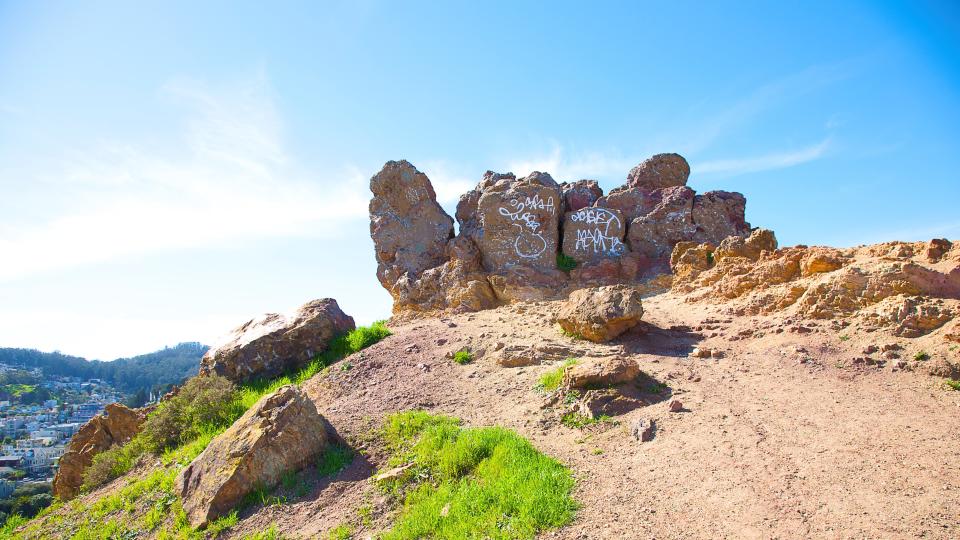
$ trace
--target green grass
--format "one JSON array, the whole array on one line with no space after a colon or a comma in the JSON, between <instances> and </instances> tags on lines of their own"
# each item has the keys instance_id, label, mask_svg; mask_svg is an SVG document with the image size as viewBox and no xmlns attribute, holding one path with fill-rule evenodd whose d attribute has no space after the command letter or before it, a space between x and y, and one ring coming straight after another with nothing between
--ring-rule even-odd
<instances>
[{"instance_id":1,"label":"green grass","mask_svg":"<svg viewBox=\"0 0 960 540\"><path fill-rule=\"evenodd\" d=\"M300 371L271 380L254 381L236 388L231 399L223 405L226 411L225 420L211 423L199 418L191 418L192 425L182 427L192 438L156 452L151 444L142 437L143 431L125 445L100 454L108 457L100 459L114 478L128 473L143 455L158 454L160 466L142 478L130 481L121 489L94 502L89 509L81 509L68 516L75 522L73 539L128 538L138 537L139 531L156 531L157 539L201 539L215 526L217 535L235 524L235 513L213 522L203 534L191 528L181 504L173 492L173 482L180 468L189 463L204 450L215 437L222 433L262 397L285 385L302 383L324 370L333 363L390 335L384 321L379 321L368 327L360 327L335 339L326 351ZM58 533L42 533L42 523L12 516L0 530L0 538L58 537ZM334 446L318 458L317 471L322 476L336 474L352 461L353 453L348 447ZM247 502L261 504L281 504L287 500L259 489L248 497ZM281 538L274 527L250 538L258 540L277 540ZM27 529L13 532L25 524L29 525Z\"/></svg>"},{"instance_id":2,"label":"green grass","mask_svg":"<svg viewBox=\"0 0 960 540\"><path fill-rule=\"evenodd\" d=\"M601 416L597 418L593 418L576 412L566 412L561 418L561 424L567 427L577 429L581 429L587 426L611 420L608 416Z\"/></svg>"},{"instance_id":3,"label":"green grass","mask_svg":"<svg viewBox=\"0 0 960 540\"><path fill-rule=\"evenodd\" d=\"M473 360L473 356L471 352L467 350L460 350L455 353L453 359L457 364L463 365L471 363Z\"/></svg>"},{"instance_id":4,"label":"green grass","mask_svg":"<svg viewBox=\"0 0 960 540\"><path fill-rule=\"evenodd\" d=\"M243 538L243 540L282 540L283 536L278 532L275 525L271 525L267 530L246 535Z\"/></svg>"},{"instance_id":5,"label":"green grass","mask_svg":"<svg viewBox=\"0 0 960 540\"><path fill-rule=\"evenodd\" d=\"M386 482L383 488L402 498L402 507L393 527L381 535L382 540L425 538L440 539L482 538L497 539L529 539L545 529L563 526L572 520L576 505L570 495L574 482L569 470L557 461L539 452L528 442L512 431L500 427L462 428L456 418L431 415L421 411L396 413L387 418L383 434L392 455L388 463L390 467L410 463L414 464L409 473L398 479Z\"/></svg>"},{"instance_id":6,"label":"green grass","mask_svg":"<svg viewBox=\"0 0 960 540\"><path fill-rule=\"evenodd\" d=\"M714 264L714 254L712 251L708 251L706 256L708 265L712 267Z\"/></svg>"},{"instance_id":7,"label":"green grass","mask_svg":"<svg viewBox=\"0 0 960 540\"><path fill-rule=\"evenodd\" d=\"M840 335L839 338L842 341L847 341L851 339L849 335L843 334L844 335Z\"/></svg>"},{"instance_id":8,"label":"green grass","mask_svg":"<svg viewBox=\"0 0 960 540\"><path fill-rule=\"evenodd\" d=\"M328 537L331 540L350 540L352 537L353 529L349 524L343 523L330 530Z\"/></svg>"},{"instance_id":9,"label":"green grass","mask_svg":"<svg viewBox=\"0 0 960 540\"><path fill-rule=\"evenodd\" d=\"M321 454L318 459L316 464L317 474L322 477L333 476L337 474L347 467L352 461L354 457L353 451L348 447L342 445L334 444Z\"/></svg>"},{"instance_id":10,"label":"green grass","mask_svg":"<svg viewBox=\"0 0 960 540\"><path fill-rule=\"evenodd\" d=\"M960 391L960 380L946 380L946 384L954 390L959 391Z\"/></svg>"},{"instance_id":11,"label":"green grass","mask_svg":"<svg viewBox=\"0 0 960 540\"><path fill-rule=\"evenodd\" d=\"M573 258L561 252L558 252L556 258L556 264L558 269L565 272L569 272L577 267L577 261Z\"/></svg>"},{"instance_id":12,"label":"green grass","mask_svg":"<svg viewBox=\"0 0 960 540\"><path fill-rule=\"evenodd\" d=\"M577 359L573 358L568 358L559 366L549 371L540 377L536 386L536 390L543 392L552 392L558 389L562 383L567 369L577 363Z\"/></svg>"},{"instance_id":13,"label":"green grass","mask_svg":"<svg viewBox=\"0 0 960 540\"><path fill-rule=\"evenodd\" d=\"M571 339L576 340L584 340L585 338L580 334L575 332L571 332L566 330L561 327L560 329L560 333L565 336Z\"/></svg>"},{"instance_id":14,"label":"green grass","mask_svg":"<svg viewBox=\"0 0 960 540\"><path fill-rule=\"evenodd\" d=\"M917 361L925 361L930 359L930 355L925 351L921 350L916 353L915 354L913 358Z\"/></svg>"}]
</instances>

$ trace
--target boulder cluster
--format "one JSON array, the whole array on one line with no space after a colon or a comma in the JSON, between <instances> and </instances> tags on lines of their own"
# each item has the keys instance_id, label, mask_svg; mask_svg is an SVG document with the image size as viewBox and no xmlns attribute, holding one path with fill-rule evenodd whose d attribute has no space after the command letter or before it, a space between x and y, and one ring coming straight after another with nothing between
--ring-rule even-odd
<instances>
[{"instance_id":1,"label":"boulder cluster","mask_svg":"<svg viewBox=\"0 0 960 540\"><path fill-rule=\"evenodd\" d=\"M440 206L428 177L406 161L390 161L371 180L370 227L378 264L377 277L393 297L395 316L482 310L513 301L531 301L561 298L580 288L616 284L649 285L652 279L669 271L670 255L678 242L718 243L730 236L747 237L751 229L744 217L746 200L742 194L715 190L699 195L686 185L691 170L683 157L676 154L658 154L630 170L625 183L605 194L594 179L559 183L547 173L533 172L525 177L488 171L474 189L462 195L456 209L457 233L452 219Z\"/></svg>"},{"instance_id":2,"label":"boulder cluster","mask_svg":"<svg viewBox=\"0 0 960 540\"><path fill-rule=\"evenodd\" d=\"M849 248L837 248L802 245L779 249L772 231L758 229L746 238L727 238L718 244L683 242L676 245L671 259L674 292L685 293L689 302L730 303L731 314L740 316L785 312L793 313L803 319L844 319L867 330L885 328L898 337L915 338L942 329L945 339L960 341L955 335L957 322L950 324L960 313L960 244L937 238L928 242L894 242Z\"/></svg>"}]
</instances>

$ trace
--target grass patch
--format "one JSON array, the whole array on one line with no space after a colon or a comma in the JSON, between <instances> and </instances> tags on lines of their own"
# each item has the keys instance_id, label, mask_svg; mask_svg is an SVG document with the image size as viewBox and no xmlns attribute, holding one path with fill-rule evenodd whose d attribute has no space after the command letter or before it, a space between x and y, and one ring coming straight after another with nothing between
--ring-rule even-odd
<instances>
[{"instance_id":1,"label":"grass patch","mask_svg":"<svg viewBox=\"0 0 960 540\"><path fill-rule=\"evenodd\" d=\"M956 391L960 391L960 380L946 380L946 384L954 390Z\"/></svg>"},{"instance_id":2,"label":"grass patch","mask_svg":"<svg viewBox=\"0 0 960 540\"><path fill-rule=\"evenodd\" d=\"M463 365L471 363L473 360L473 356L471 352L467 350L460 350L455 353L453 359L457 364Z\"/></svg>"},{"instance_id":3,"label":"grass patch","mask_svg":"<svg viewBox=\"0 0 960 540\"><path fill-rule=\"evenodd\" d=\"M558 252L556 258L556 264L558 269L565 272L569 272L577 267L578 263L575 259L561 252Z\"/></svg>"},{"instance_id":4,"label":"grass patch","mask_svg":"<svg viewBox=\"0 0 960 540\"><path fill-rule=\"evenodd\" d=\"M322 477L333 476L337 474L347 467L352 461L354 457L353 451L348 447L340 445L331 445L328 449L321 454L316 463L317 474Z\"/></svg>"},{"instance_id":5,"label":"grass patch","mask_svg":"<svg viewBox=\"0 0 960 540\"><path fill-rule=\"evenodd\" d=\"M396 413L387 418L383 434L392 453L389 466L413 463L412 472L384 487L403 498L401 511L393 527L381 535L382 540L394 540L419 538L452 539L466 538L521 539L534 538L539 531L568 524L572 519L577 503L569 496L574 482L569 470L554 459L544 455L515 433L500 427L462 428L457 419L415 411Z\"/></svg>"},{"instance_id":6,"label":"grass patch","mask_svg":"<svg viewBox=\"0 0 960 540\"><path fill-rule=\"evenodd\" d=\"M925 351L921 350L916 353L915 354L913 358L917 361L925 361L930 359L930 355Z\"/></svg>"},{"instance_id":7,"label":"grass patch","mask_svg":"<svg viewBox=\"0 0 960 540\"><path fill-rule=\"evenodd\" d=\"M570 332L560 326L560 333L565 336L573 340L584 340L585 338L580 334L576 332Z\"/></svg>"},{"instance_id":8,"label":"grass patch","mask_svg":"<svg viewBox=\"0 0 960 540\"><path fill-rule=\"evenodd\" d=\"M839 339L842 341L847 341L851 339L849 335L845 334L841 335L840 334Z\"/></svg>"},{"instance_id":9,"label":"grass patch","mask_svg":"<svg viewBox=\"0 0 960 540\"><path fill-rule=\"evenodd\" d=\"M549 371L540 377L536 386L536 390L543 392L552 392L558 389L562 383L567 369L577 363L577 359L573 358L568 358L559 366Z\"/></svg>"},{"instance_id":10,"label":"grass patch","mask_svg":"<svg viewBox=\"0 0 960 540\"><path fill-rule=\"evenodd\" d=\"M328 536L329 540L349 540L352 538L353 530L349 524L343 523L330 530Z\"/></svg>"}]
</instances>

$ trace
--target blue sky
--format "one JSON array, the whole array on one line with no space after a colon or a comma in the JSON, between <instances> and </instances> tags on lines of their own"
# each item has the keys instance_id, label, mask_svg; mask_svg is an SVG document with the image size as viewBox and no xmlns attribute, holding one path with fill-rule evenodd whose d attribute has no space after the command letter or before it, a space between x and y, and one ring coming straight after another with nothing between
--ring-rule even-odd
<instances>
[{"instance_id":1,"label":"blue sky","mask_svg":"<svg viewBox=\"0 0 960 540\"><path fill-rule=\"evenodd\" d=\"M954 2L549 2L0 2L0 346L25 346L108 359L187 340L214 341L218 335L262 311L289 311L311 298L331 296L362 324L389 315L390 299L377 282L367 220L368 180L386 160L407 158L430 176L447 209L489 169L520 173L546 169L559 180L597 178L606 190L620 184L631 166L654 153L676 151L690 160L692 188L736 190L746 194L748 222L775 230L782 244L852 245L898 239L960 238L960 7Z\"/></svg>"}]
</instances>

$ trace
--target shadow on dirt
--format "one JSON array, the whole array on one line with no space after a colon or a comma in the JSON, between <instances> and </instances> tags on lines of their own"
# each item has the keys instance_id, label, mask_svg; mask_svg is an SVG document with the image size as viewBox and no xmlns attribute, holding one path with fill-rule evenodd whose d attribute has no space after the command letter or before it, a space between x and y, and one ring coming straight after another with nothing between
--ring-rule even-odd
<instances>
[{"instance_id":1,"label":"shadow on dirt","mask_svg":"<svg viewBox=\"0 0 960 540\"><path fill-rule=\"evenodd\" d=\"M624 351L630 354L648 354L673 357L687 357L695 346L703 339L702 335L685 326L675 326L665 329L646 322L641 321L638 325L622 336L620 341Z\"/></svg>"}]
</instances>

